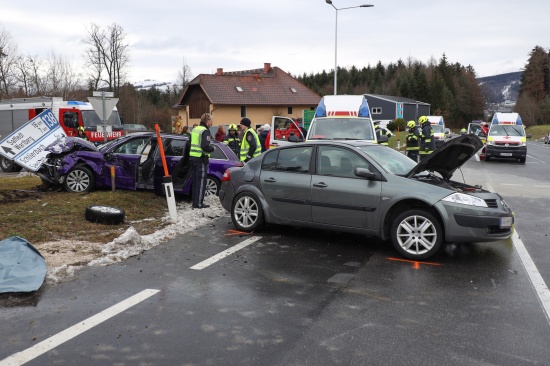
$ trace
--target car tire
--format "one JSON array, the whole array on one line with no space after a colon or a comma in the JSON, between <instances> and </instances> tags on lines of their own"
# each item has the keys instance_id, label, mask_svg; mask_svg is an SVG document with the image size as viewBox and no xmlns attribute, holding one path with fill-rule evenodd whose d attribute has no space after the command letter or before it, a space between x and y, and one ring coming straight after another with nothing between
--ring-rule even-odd
<instances>
[{"instance_id":1,"label":"car tire","mask_svg":"<svg viewBox=\"0 0 550 366\"><path fill-rule=\"evenodd\" d=\"M124 222L125 214L124 210L116 207L97 205L91 205L86 208L85 213L85 218L89 221L96 223L99 223L111 225L116 225L120 224Z\"/></svg>"},{"instance_id":2,"label":"car tire","mask_svg":"<svg viewBox=\"0 0 550 366\"><path fill-rule=\"evenodd\" d=\"M15 161L9 159L2 156L0 156L0 169L5 172L17 172L22 170L22 167L16 163L15 162Z\"/></svg>"},{"instance_id":3,"label":"car tire","mask_svg":"<svg viewBox=\"0 0 550 366\"><path fill-rule=\"evenodd\" d=\"M73 168L66 176L64 182L64 190L68 192L77 193L90 192L95 186L95 179L93 174L91 170L87 167L83 165L80 165Z\"/></svg>"},{"instance_id":4,"label":"car tire","mask_svg":"<svg viewBox=\"0 0 550 366\"><path fill-rule=\"evenodd\" d=\"M252 232L264 224L264 216L261 204L258 198L254 194L247 192L241 192L234 200L231 209L231 213L232 221L239 231Z\"/></svg>"},{"instance_id":5,"label":"car tire","mask_svg":"<svg viewBox=\"0 0 550 366\"><path fill-rule=\"evenodd\" d=\"M391 228L390 235L392 243L396 249L403 257L414 260L421 260L426 259L434 255L441 249L443 241L443 230L438 220L430 213L424 210L418 209L412 209L399 214L393 221Z\"/></svg>"},{"instance_id":6,"label":"car tire","mask_svg":"<svg viewBox=\"0 0 550 366\"><path fill-rule=\"evenodd\" d=\"M221 185L220 181L216 178L212 176L208 176L206 182L205 196L209 196L212 195L217 196Z\"/></svg>"},{"instance_id":7,"label":"car tire","mask_svg":"<svg viewBox=\"0 0 550 366\"><path fill-rule=\"evenodd\" d=\"M488 163L491 159L491 157L487 156L485 158L486 163L487 161Z\"/></svg>"},{"instance_id":8,"label":"car tire","mask_svg":"<svg viewBox=\"0 0 550 366\"><path fill-rule=\"evenodd\" d=\"M526 160L526 157L521 157L523 158L519 158L519 162L522 164L525 164Z\"/></svg>"}]
</instances>

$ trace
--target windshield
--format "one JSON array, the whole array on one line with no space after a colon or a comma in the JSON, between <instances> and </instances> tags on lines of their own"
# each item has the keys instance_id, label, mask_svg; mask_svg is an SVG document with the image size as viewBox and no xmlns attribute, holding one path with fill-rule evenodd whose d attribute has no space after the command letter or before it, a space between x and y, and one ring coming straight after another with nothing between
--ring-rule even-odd
<instances>
[{"instance_id":1,"label":"windshield","mask_svg":"<svg viewBox=\"0 0 550 366\"><path fill-rule=\"evenodd\" d=\"M489 134L491 136L525 136L525 132L523 126L519 125L492 125Z\"/></svg>"},{"instance_id":2,"label":"windshield","mask_svg":"<svg viewBox=\"0 0 550 366\"><path fill-rule=\"evenodd\" d=\"M309 140L326 139L335 139L366 140L373 141L375 140L372 122L369 118L353 118L323 118L315 119L311 125L308 137Z\"/></svg>"},{"instance_id":3,"label":"windshield","mask_svg":"<svg viewBox=\"0 0 550 366\"><path fill-rule=\"evenodd\" d=\"M387 173L398 175L404 175L408 173L417 165L413 160L401 153L387 147L376 145L372 145L370 146L366 145L358 147L362 150L374 161L380 165Z\"/></svg>"},{"instance_id":4,"label":"windshield","mask_svg":"<svg viewBox=\"0 0 550 366\"><path fill-rule=\"evenodd\" d=\"M101 126L104 124L98 115L95 110L83 110L82 113L83 123L86 128ZM114 110L110 115L106 124L118 128L122 128L122 123L118 111Z\"/></svg>"},{"instance_id":5,"label":"windshield","mask_svg":"<svg viewBox=\"0 0 550 366\"><path fill-rule=\"evenodd\" d=\"M442 125L438 125L432 124L431 126L434 133L444 133L444 126Z\"/></svg>"}]
</instances>

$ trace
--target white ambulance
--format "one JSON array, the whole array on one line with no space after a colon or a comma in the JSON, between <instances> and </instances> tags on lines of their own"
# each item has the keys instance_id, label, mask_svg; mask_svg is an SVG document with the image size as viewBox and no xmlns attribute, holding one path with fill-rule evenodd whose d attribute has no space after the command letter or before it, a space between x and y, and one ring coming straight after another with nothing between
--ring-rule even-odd
<instances>
[{"instance_id":1,"label":"white ambulance","mask_svg":"<svg viewBox=\"0 0 550 366\"><path fill-rule=\"evenodd\" d=\"M442 116L427 116L429 122L430 122L434 135L435 142L437 147L441 146L444 142L446 142L448 135L446 132L445 124L444 119Z\"/></svg>"},{"instance_id":2,"label":"white ambulance","mask_svg":"<svg viewBox=\"0 0 550 366\"><path fill-rule=\"evenodd\" d=\"M307 140L359 140L377 143L376 135L367 100L363 95L329 95L322 98L316 109L314 118L311 122L307 135Z\"/></svg>"},{"instance_id":3,"label":"white ambulance","mask_svg":"<svg viewBox=\"0 0 550 366\"><path fill-rule=\"evenodd\" d=\"M487 138L485 153L485 161L489 161L493 158L510 158L519 159L520 163L525 163L527 154L527 150L526 141L527 137L522 120L518 113L500 113L498 112L494 114Z\"/></svg>"}]
</instances>

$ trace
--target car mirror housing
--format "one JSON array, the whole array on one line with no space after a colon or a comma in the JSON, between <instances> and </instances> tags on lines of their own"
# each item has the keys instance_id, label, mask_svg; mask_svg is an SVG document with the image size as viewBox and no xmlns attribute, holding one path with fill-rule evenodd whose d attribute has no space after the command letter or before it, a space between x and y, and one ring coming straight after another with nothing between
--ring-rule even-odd
<instances>
[{"instance_id":1,"label":"car mirror housing","mask_svg":"<svg viewBox=\"0 0 550 366\"><path fill-rule=\"evenodd\" d=\"M371 172L369 169L363 168L358 168L360 167L356 168L355 169L354 174L359 177L365 178L368 180L375 180L376 178L376 173Z\"/></svg>"},{"instance_id":2,"label":"car mirror housing","mask_svg":"<svg viewBox=\"0 0 550 366\"><path fill-rule=\"evenodd\" d=\"M527 133L526 138L532 138L532 134L528 134Z\"/></svg>"},{"instance_id":3,"label":"car mirror housing","mask_svg":"<svg viewBox=\"0 0 550 366\"><path fill-rule=\"evenodd\" d=\"M388 136L384 135L381 135L377 140L377 141L379 144L382 143L387 143L389 139L388 140Z\"/></svg>"}]
</instances>

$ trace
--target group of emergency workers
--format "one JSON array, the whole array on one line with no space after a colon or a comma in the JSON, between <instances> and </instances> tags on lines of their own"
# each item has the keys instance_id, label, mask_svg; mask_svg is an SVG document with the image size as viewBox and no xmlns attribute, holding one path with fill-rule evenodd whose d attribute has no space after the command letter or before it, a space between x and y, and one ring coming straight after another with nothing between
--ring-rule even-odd
<instances>
[{"instance_id":1,"label":"group of emergency workers","mask_svg":"<svg viewBox=\"0 0 550 366\"><path fill-rule=\"evenodd\" d=\"M426 116L421 116L418 120L418 126L414 120L407 122L408 133L406 137L406 155L416 162L427 157L434 151L436 147L433 130L430 122Z\"/></svg>"},{"instance_id":2,"label":"group of emergency workers","mask_svg":"<svg viewBox=\"0 0 550 366\"><path fill-rule=\"evenodd\" d=\"M193 178L192 195L193 209L206 208L210 206L204 203L204 198L206 190L207 170L210 155L216 147L210 143L212 139L209 128L212 126L213 120L212 114L204 113L201 117L200 125L193 128L190 137L191 142L190 157L191 167ZM251 128L251 123L250 119L245 117L241 119L239 126L242 132L240 137L237 131L237 125L231 124L228 129L229 133L223 142L234 151L239 160L244 163L261 154L261 146L259 138L255 130Z\"/></svg>"}]
</instances>

